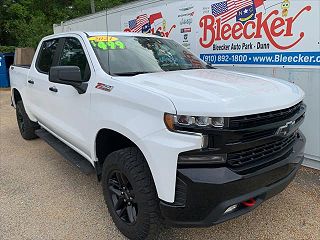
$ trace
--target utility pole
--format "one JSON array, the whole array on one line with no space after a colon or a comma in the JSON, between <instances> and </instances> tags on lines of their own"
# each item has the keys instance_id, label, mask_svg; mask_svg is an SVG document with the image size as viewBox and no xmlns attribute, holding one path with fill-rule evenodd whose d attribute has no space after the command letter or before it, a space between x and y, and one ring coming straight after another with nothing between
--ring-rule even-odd
<instances>
[{"instance_id":1,"label":"utility pole","mask_svg":"<svg viewBox=\"0 0 320 240\"><path fill-rule=\"evenodd\" d=\"M91 12L92 14L95 13L95 1L94 0L90 0L91 6Z\"/></svg>"}]
</instances>

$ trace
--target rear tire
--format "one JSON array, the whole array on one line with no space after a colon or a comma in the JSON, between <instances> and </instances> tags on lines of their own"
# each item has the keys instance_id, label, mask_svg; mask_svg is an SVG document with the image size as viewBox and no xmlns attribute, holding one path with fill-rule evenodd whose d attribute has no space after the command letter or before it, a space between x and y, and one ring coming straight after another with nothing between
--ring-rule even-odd
<instances>
[{"instance_id":1,"label":"rear tire","mask_svg":"<svg viewBox=\"0 0 320 240\"><path fill-rule=\"evenodd\" d=\"M35 134L35 130L39 128L39 125L36 123L31 121L28 116L26 112L22 101L18 101L16 104L16 116L18 125L21 135L24 139L29 140L37 138L37 135Z\"/></svg>"},{"instance_id":2,"label":"rear tire","mask_svg":"<svg viewBox=\"0 0 320 240\"><path fill-rule=\"evenodd\" d=\"M158 239L162 224L159 206L159 201L151 173L143 154L136 147L131 147L116 151L108 155L104 162L102 176L102 184L104 197L110 214L116 226L127 238L135 240L154 239Z\"/></svg>"}]
</instances>

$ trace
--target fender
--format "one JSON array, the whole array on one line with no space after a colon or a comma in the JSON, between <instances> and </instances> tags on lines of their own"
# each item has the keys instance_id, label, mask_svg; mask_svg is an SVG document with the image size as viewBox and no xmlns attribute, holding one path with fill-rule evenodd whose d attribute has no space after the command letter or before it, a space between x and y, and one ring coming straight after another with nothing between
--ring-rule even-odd
<instances>
[{"instance_id":1,"label":"fender","mask_svg":"<svg viewBox=\"0 0 320 240\"><path fill-rule=\"evenodd\" d=\"M16 102L14 91L17 91L19 94L24 105L25 110L30 120L34 122L37 122L37 119L36 118L28 108L28 104L25 103L24 99L25 99L22 95L20 91L16 88L12 88L11 91L11 106L15 108L16 108Z\"/></svg>"}]
</instances>

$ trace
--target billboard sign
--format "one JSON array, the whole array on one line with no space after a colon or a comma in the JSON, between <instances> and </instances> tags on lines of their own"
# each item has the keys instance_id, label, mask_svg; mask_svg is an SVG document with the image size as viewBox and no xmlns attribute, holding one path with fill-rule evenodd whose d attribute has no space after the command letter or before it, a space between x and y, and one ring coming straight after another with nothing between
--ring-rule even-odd
<instances>
[{"instance_id":1,"label":"billboard sign","mask_svg":"<svg viewBox=\"0 0 320 240\"><path fill-rule=\"evenodd\" d=\"M157 33L175 40L195 53L204 60L213 64L228 65L277 66L296 67L301 66L320 67L320 0L303 1L291 0L215 0L209 1L182 1L159 7L142 10L137 14L130 16L121 16L122 30L132 32Z\"/></svg>"}]
</instances>

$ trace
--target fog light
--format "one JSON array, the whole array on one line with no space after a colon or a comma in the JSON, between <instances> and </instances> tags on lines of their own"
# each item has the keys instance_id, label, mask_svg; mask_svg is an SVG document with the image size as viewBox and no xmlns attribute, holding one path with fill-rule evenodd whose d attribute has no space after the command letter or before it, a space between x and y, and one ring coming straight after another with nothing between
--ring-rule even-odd
<instances>
[{"instance_id":1,"label":"fog light","mask_svg":"<svg viewBox=\"0 0 320 240\"><path fill-rule=\"evenodd\" d=\"M178 164L184 164L182 165L189 164L221 164L226 162L226 160L225 155L216 155L202 154L204 155L198 154L199 155L195 154L183 154L178 156Z\"/></svg>"},{"instance_id":2,"label":"fog light","mask_svg":"<svg viewBox=\"0 0 320 240\"><path fill-rule=\"evenodd\" d=\"M224 213L226 214L234 211L238 206L238 204L234 204L236 205L233 205L227 208Z\"/></svg>"}]
</instances>

